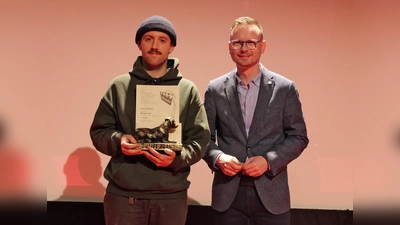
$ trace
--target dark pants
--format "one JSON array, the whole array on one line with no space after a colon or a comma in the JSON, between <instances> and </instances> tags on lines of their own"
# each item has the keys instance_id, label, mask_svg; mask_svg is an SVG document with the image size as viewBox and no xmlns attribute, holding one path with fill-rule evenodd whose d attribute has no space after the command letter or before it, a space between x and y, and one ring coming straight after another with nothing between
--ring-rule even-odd
<instances>
[{"instance_id":1,"label":"dark pants","mask_svg":"<svg viewBox=\"0 0 400 225\"><path fill-rule=\"evenodd\" d=\"M214 209L215 217L215 225L290 225L290 211L277 215L270 213L263 205L256 191L255 187L247 186L239 186L236 196L230 208L223 212L219 212Z\"/></svg>"},{"instance_id":2,"label":"dark pants","mask_svg":"<svg viewBox=\"0 0 400 225\"><path fill-rule=\"evenodd\" d=\"M109 193L106 193L104 199L104 212L106 225L179 225L183 225L185 224L188 208L187 199L163 199L159 200L139 199L129 198Z\"/></svg>"}]
</instances>

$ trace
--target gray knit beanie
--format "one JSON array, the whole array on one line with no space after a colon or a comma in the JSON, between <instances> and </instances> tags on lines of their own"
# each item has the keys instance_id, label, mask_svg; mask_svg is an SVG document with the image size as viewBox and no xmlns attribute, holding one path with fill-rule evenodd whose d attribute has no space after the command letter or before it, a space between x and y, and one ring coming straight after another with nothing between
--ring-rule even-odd
<instances>
[{"instance_id":1,"label":"gray knit beanie","mask_svg":"<svg viewBox=\"0 0 400 225\"><path fill-rule=\"evenodd\" d=\"M155 15L144 20L141 24L138 30L137 30L135 39L136 45L139 42L144 34L149 31L160 31L165 33L170 37L172 45L176 47L176 34L173 26L171 22L165 18L161 16Z\"/></svg>"}]
</instances>

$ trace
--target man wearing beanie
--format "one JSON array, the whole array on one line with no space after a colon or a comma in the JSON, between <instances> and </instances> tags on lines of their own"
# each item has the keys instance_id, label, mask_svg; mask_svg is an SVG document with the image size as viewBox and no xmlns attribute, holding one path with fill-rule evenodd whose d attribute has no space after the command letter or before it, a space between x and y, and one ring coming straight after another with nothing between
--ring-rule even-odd
<instances>
[{"instance_id":1,"label":"man wearing beanie","mask_svg":"<svg viewBox=\"0 0 400 225\"><path fill-rule=\"evenodd\" d=\"M133 69L127 73L114 78L100 101L99 105L90 128L90 136L95 147L99 151L111 157L109 162L104 172L104 176L108 181L104 202L104 214L107 225L185 225L187 210L187 193L190 183L187 179L190 171L190 166L201 160L208 146L210 135L205 109L197 88L193 82L184 78L178 69L179 62L177 58L169 58L169 54L173 51L177 41L177 36L171 22L165 18L157 15L145 19L140 25L136 33L135 41L141 53L133 65ZM156 150L150 147L142 150L134 137L136 112L136 99L137 85L164 85L179 86L179 120L181 124L182 150L177 152L170 149Z\"/></svg>"}]
</instances>

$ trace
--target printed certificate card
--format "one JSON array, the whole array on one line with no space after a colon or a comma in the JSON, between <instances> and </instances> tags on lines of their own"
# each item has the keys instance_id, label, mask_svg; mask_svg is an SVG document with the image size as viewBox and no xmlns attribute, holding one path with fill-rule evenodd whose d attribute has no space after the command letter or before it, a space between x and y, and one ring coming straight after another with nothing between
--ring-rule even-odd
<instances>
[{"instance_id":1,"label":"printed certificate card","mask_svg":"<svg viewBox=\"0 0 400 225\"><path fill-rule=\"evenodd\" d=\"M182 150L181 137L181 125L179 119L179 86L163 85L137 85L136 114L136 130L134 136L137 141L142 144L142 149L147 149L147 146L151 146L155 149L160 150L166 148L176 151Z\"/></svg>"}]
</instances>

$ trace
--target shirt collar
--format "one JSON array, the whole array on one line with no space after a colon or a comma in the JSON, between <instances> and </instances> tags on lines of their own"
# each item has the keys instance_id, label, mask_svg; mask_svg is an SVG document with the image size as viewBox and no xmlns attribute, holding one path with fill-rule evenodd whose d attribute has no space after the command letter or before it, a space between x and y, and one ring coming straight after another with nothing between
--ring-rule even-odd
<instances>
[{"instance_id":1,"label":"shirt collar","mask_svg":"<svg viewBox=\"0 0 400 225\"><path fill-rule=\"evenodd\" d=\"M261 77L261 65L260 67L260 71L254 79L248 84L253 85L254 85L258 87L260 87ZM242 81L238 75L237 73L237 69L235 69L235 73L237 82L237 84L240 84Z\"/></svg>"}]
</instances>

